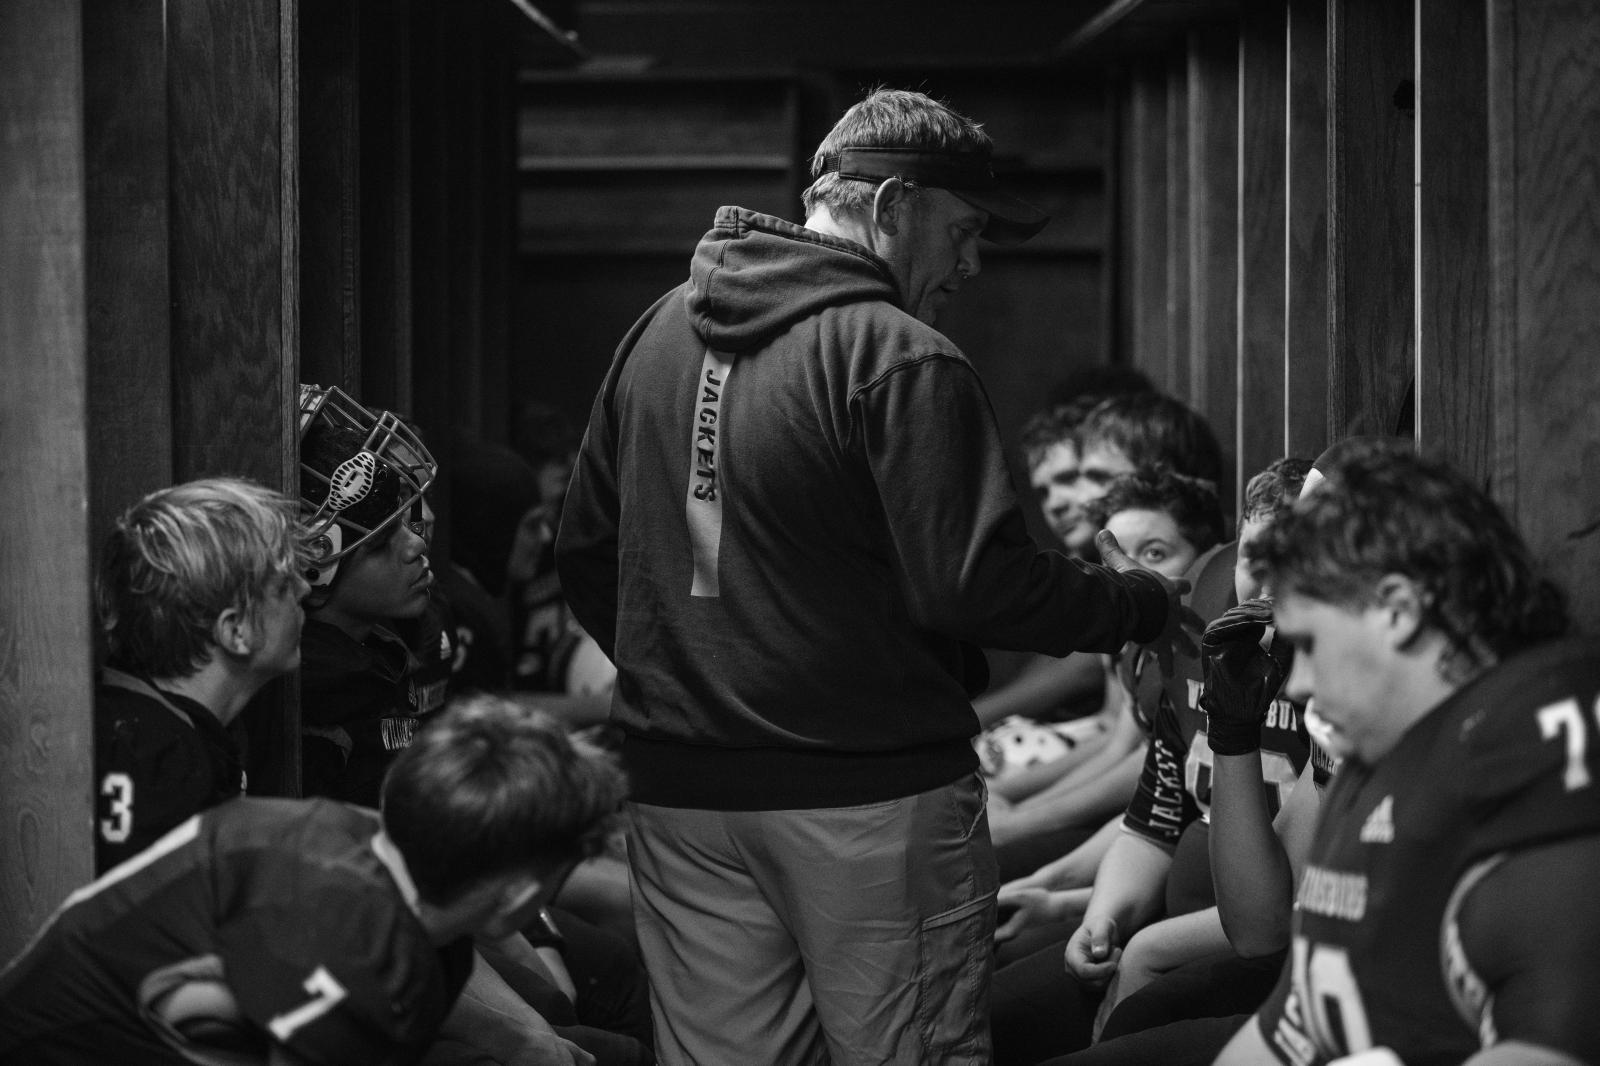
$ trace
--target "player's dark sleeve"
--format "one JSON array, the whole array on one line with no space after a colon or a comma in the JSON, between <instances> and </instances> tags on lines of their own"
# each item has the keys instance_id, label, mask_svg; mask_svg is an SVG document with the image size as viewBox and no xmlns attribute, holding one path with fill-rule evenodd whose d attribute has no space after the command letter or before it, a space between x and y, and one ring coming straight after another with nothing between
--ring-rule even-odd
<instances>
[{"instance_id":1,"label":"player's dark sleeve","mask_svg":"<svg viewBox=\"0 0 1600 1066\"><path fill-rule=\"evenodd\" d=\"M302 864L284 863L298 869L286 876L295 879L229 917L219 930L219 952L243 1013L296 1055L321 1066L389 1059L403 1050L420 1047L432 1039L466 977L464 968L457 979L397 896L372 891L361 882L321 881Z\"/></svg>"},{"instance_id":2,"label":"player's dark sleeve","mask_svg":"<svg viewBox=\"0 0 1600 1066\"><path fill-rule=\"evenodd\" d=\"M1185 764L1188 748L1175 712L1168 701L1161 699L1158 704L1152 725L1152 736L1136 788L1123 820L1125 828L1147 838L1168 852L1175 850L1184 829L1199 816L1198 804L1185 787Z\"/></svg>"},{"instance_id":3,"label":"player's dark sleeve","mask_svg":"<svg viewBox=\"0 0 1600 1066\"><path fill-rule=\"evenodd\" d=\"M1582 834L1600 832L1600 730L1592 709L1600 702L1600 649L1587 641L1573 640L1547 645L1506 661L1465 693L1478 712L1465 719L1460 735L1462 779L1473 814L1472 846L1475 859Z\"/></svg>"},{"instance_id":4,"label":"player's dark sleeve","mask_svg":"<svg viewBox=\"0 0 1600 1066\"><path fill-rule=\"evenodd\" d=\"M1600 1062L1600 1031L1596 1011L1600 1001L1600 905L1595 892L1594 872L1600 869L1600 832L1510 853L1466 893L1452 922L1446 924L1445 965L1458 994L1463 984L1461 960L1451 958L1451 923L1458 929L1460 952L1488 995L1484 1005L1496 1042L1517 1041L1562 1052L1584 1062Z\"/></svg>"}]
</instances>

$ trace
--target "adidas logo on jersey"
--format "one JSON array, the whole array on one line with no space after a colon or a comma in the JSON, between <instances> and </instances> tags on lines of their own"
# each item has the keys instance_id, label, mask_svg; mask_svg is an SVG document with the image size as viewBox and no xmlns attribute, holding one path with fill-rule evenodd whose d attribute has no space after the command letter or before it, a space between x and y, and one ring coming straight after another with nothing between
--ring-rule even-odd
<instances>
[{"instance_id":1,"label":"adidas logo on jersey","mask_svg":"<svg viewBox=\"0 0 1600 1066\"><path fill-rule=\"evenodd\" d=\"M1368 817L1363 825L1359 835L1360 843L1392 843L1394 836L1393 809L1392 795L1384 797Z\"/></svg>"}]
</instances>

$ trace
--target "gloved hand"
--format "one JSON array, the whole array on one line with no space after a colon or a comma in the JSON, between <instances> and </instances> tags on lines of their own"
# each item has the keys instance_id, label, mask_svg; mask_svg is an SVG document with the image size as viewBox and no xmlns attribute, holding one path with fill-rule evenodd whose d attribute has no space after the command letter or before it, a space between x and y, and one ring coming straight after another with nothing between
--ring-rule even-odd
<instances>
[{"instance_id":1,"label":"gloved hand","mask_svg":"<svg viewBox=\"0 0 1600 1066\"><path fill-rule=\"evenodd\" d=\"M1262 721L1293 665L1293 647L1275 635L1263 648L1263 639L1273 619L1270 600L1260 599L1242 602L1207 625L1201 644L1204 684L1199 704L1207 716L1207 740L1214 754L1237 755L1259 750Z\"/></svg>"}]
</instances>

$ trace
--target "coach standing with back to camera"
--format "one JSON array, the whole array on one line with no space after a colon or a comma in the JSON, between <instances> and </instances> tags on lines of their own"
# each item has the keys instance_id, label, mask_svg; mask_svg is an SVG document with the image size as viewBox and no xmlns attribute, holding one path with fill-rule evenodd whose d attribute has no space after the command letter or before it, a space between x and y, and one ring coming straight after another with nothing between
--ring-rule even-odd
<instances>
[{"instance_id":1,"label":"coach standing with back to camera","mask_svg":"<svg viewBox=\"0 0 1600 1066\"><path fill-rule=\"evenodd\" d=\"M1064 653L1155 640L1176 624L1175 588L1109 547L1110 570L1035 550L1013 490L990 404L972 364L933 324L943 305L979 272L978 237L1015 242L1034 235L1048 219L995 186L989 136L975 123L920 93L880 90L848 109L815 153L805 227L731 206L722 208L694 254L688 282L659 299L623 340L596 402L564 510L557 552L563 587L579 620L618 665L614 712L633 786L628 818L636 920L651 982L661 1063L986 1062L996 871L971 738L978 728L969 698L985 681L978 645Z\"/></svg>"}]
</instances>

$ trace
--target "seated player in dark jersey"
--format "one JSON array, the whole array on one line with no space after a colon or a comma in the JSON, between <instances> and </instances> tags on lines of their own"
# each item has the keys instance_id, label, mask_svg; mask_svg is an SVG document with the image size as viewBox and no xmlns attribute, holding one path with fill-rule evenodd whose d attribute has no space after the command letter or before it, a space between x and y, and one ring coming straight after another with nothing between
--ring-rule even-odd
<instances>
[{"instance_id":1,"label":"seated player in dark jersey","mask_svg":"<svg viewBox=\"0 0 1600 1066\"><path fill-rule=\"evenodd\" d=\"M1465 477L1402 446L1379 442L1353 451L1324 471L1327 480L1269 532L1257 551L1274 587L1276 631L1296 649L1286 692L1314 700L1339 764L1325 799L1297 896L1289 961L1271 999L1225 1048L1219 1063L1462 1063L1578 1063L1599 1061L1600 913L1591 873L1600 862L1600 747L1595 740L1600 650L1588 640L1560 639L1568 621L1560 597L1536 572L1530 551L1496 506Z\"/></svg>"},{"instance_id":2,"label":"seated player in dark jersey","mask_svg":"<svg viewBox=\"0 0 1600 1066\"><path fill-rule=\"evenodd\" d=\"M1213 892L1217 906L1176 921L1146 926L1124 949L1114 985L1116 1002L1094 1047L1050 1062L1050 1066L1126 1066L1154 1061L1179 1066L1207 1066L1273 987L1282 963L1292 885L1287 869L1279 880L1273 865L1289 861L1274 831L1274 819L1305 821L1306 798L1326 783L1326 762L1320 764L1304 728L1303 709L1279 696L1291 654L1283 641L1261 646L1271 624L1271 606L1259 572L1248 563L1253 544L1294 501L1312 463L1290 458L1276 461L1248 481L1235 561L1219 555L1211 569L1228 579L1235 604L1208 624L1201 645L1203 680L1197 704L1205 725L1190 744L1188 764L1209 779L1209 817L1191 823L1180 841L1168 883L1168 913L1181 913L1183 897ZM1253 831L1271 839L1272 855L1241 847L1238 838ZM1201 598L1211 574L1197 576L1193 598Z\"/></svg>"},{"instance_id":3,"label":"seated player in dark jersey","mask_svg":"<svg viewBox=\"0 0 1600 1066\"><path fill-rule=\"evenodd\" d=\"M1073 950L1085 951L1090 937L1117 925L1123 937L1106 949L1121 954L1121 942L1162 913L1175 851L1187 824L1199 818L1208 782L1186 753L1200 717L1192 708L1191 677L1198 682L1199 670L1191 655L1178 655L1169 678L1155 661L1135 651L1143 666L1122 671L1140 713L1148 722L1151 736L1138 786L1099 868L1082 920L1068 935L1001 969L996 973L992 1025L997 1063L1028 1063L1086 1046L1104 986L1116 963L1110 959L1103 975L1072 971ZM1171 577L1195 576L1217 559L1218 594L1213 604L1197 601L1203 582L1197 578L1188 606L1202 615L1221 612L1231 598L1233 566L1228 544L1218 551L1225 523L1212 485L1157 468L1117 479L1097 505L1099 520L1135 562ZM1050 918L1075 895L1007 885L999 896L1000 905L1019 908L1005 925ZM1187 911L1211 902L1185 903Z\"/></svg>"},{"instance_id":4,"label":"seated player in dark jersey","mask_svg":"<svg viewBox=\"0 0 1600 1066\"><path fill-rule=\"evenodd\" d=\"M437 625L455 605L434 599L427 533L432 516L424 495L438 469L414 428L389 412L368 409L339 390L306 386L302 391L302 505L314 549L301 681L305 791L374 807L382 774L451 690L453 657L442 651L461 638L455 626ZM648 1055L648 1008L631 944L615 942L574 915L536 914L519 936L479 941L480 954L528 1007L609 1064L634 1062ZM472 1061L469 1046L454 1061Z\"/></svg>"},{"instance_id":5,"label":"seated player in dark jersey","mask_svg":"<svg viewBox=\"0 0 1600 1066\"><path fill-rule=\"evenodd\" d=\"M261 486L239 479L217 478L186 483L148 495L121 515L103 547L96 580L96 603L109 654L95 691L96 870L102 873L140 851L193 814L244 792L245 782L239 746L227 728L264 683L298 665L304 545L291 500Z\"/></svg>"},{"instance_id":6,"label":"seated player in dark jersey","mask_svg":"<svg viewBox=\"0 0 1600 1066\"><path fill-rule=\"evenodd\" d=\"M369 410L338 389L302 385L300 397L301 504L312 547L302 651L301 717L304 792L376 807L383 773L426 718L443 704L444 683L423 671L407 643L391 629L395 619L420 619L427 610L433 578L424 531L423 495L438 474L435 462L415 433L391 412Z\"/></svg>"},{"instance_id":7,"label":"seated player in dark jersey","mask_svg":"<svg viewBox=\"0 0 1600 1066\"><path fill-rule=\"evenodd\" d=\"M236 799L186 821L133 860L73 894L0 978L0 1063L33 1066L90 1063L415 1063L429 1046L469 977L474 934L502 935L523 925L576 863L598 846L625 792L623 775L606 756L573 743L547 716L483 696L453 707L423 730L393 764L383 787L383 813L322 800ZM532 1055L527 1032L514 1030L497 1050L494 1012L485 1011L473 1033L490 1062L588 1062L571 1054ZM553 1051L564 1049L558 1037L545 1033Z\"/></svg>"},{"instance_id":8,"label":"seated player in dark jersey","mask_svg":"<svg viewBox=\"0 0 1600 1066\"><path fill-rule=\"evenodd\" d=\"M1144 467L1163 466L1180 474L1218 484L1222 472L1221 448L1205 419L1181 402L1159 393L1141 392L1107 396L1088 411L1071 431L1072 464L1055 470L1051 476L1072 479L1065 494L1075 515L1063 515L1061 520L1072 523L1067 542L1093 559L1094 520L1081 527L1075 516L1086 516L1088 507L1104 496L1113 479ZM991 790L989 808L990 827L1003 880L1025 877L1090 839L1105 839L1096 833L1125 806L1143 762L1143 740L1136 726L1124 715L1118 716L1094 756L1013 804Z\"/></svg>"}]
</instances>

